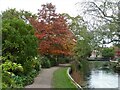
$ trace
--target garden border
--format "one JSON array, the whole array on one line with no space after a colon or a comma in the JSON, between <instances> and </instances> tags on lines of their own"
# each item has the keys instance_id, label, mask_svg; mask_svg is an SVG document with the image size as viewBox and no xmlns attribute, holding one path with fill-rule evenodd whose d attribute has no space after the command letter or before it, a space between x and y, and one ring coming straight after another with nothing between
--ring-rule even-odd
<instances>
[{"instance_id":1,"label":"garden border","mask_svg":"<svg viewBox=\"0 0 120 90\"><path fill-rule=\"evenodd\" d=\"M72 81L72 82L78 89L79 90L83 90L83 88L76 82L75 81L71 76L70 73L71 68L69 67L67 70L67 74Z\"/></svg>"}]
</instances>

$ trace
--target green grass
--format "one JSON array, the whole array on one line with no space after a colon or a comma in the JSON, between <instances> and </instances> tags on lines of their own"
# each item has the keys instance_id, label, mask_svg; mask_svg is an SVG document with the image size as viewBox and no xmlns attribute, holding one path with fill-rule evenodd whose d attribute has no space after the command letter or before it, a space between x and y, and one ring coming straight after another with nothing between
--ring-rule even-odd
<instances>
[{"instance_id":1,"label":"green grass","mask_svg":"<svg viewBox=\"0 0 120 90\"><path fill-rule=\"evenodd\" d=\"M64 67L66 68L62 67L60 68L54 72L53 77L53 83L52 81L53 88L77 88L75 86L70 79L67 74L67 71L68 67Z\"/></svg>"}]
</instances>

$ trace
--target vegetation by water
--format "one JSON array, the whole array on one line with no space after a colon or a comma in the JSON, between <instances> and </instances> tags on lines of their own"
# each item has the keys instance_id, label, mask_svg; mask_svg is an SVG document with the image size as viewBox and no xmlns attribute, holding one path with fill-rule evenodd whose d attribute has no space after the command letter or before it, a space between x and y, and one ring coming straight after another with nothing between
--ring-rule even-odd
<instances>
[{"instance_id":1,"label":"vegetation by water","mask_svg":"<svg viewBox=\"0 0 120 90\"><path fill-rule=\"evenodd\" d=\"M93 62L89 62L90 66L89 64L90 68L97 69L103 69L107 67L109 67L109 69L113 69L111 68L115 65L114 64L108 61L91 61Z\"/></svg>"},{"instance_id":2,"label":"vegetation by water","mask_svg":"<svg viewBox=\"0 0 120 90\"><path fill-rule=\"evenodd\" d=\"M67 73L67 68L68 70L67 66L66 68L62 67L64 68L61 68L55 71L53 75L53 83L52 81L53 88L76 88L76 87L72 82L68 76Z\"/></svg>"},{"instance_id":3,"label":"vegetation by water","mask_svg":"<svg viewBox=\"0 0 120 90\"><path fill-rule=\"evenodd\" d=\"M93 24L90 22L86 23L87 21L81 16L71 17L70 15L66 14L60 14L55 12L56 8L51 3L42 5L42 9L39 9L38 14L39 15L35 15L29 12L22 10L24 11L17 11L14 9L7 10L3 12L2 11L2 16L0 13L0 17L2 17L2 32L0 32L0 38L2 42L1 47L2 45L2 55L0 58L0 69L2 69L2 84L3 88L7 88L7 87L11 88L22 87L33 82L33 78L36 76L40 69L40 66L49 68L50 67L56 65L61 62L61 63L68 62L68 57L73 59L71 60L75 60L77 61L81 60L85 61L80 61L81 63L77 68L82 67L79 72L80 75L86 80L88 79L87 78L83 76L90 76L90 69L95 70L108 69L112 71L114 68L114 66L117 71L120 71L120 64L119 64L115 67L116 63L104 62L92 62L88 63L85 59L90 56L91 52L95 49L99 51L103 50L102 51L102 56L107 58L112 57L110 58L115 57L115 53L113 49L108 48L104 48L104 45L108 43L112 43L119 48L120 48L120 35L117 33L120 33L119 29L120 27L120 17L119 19L120 13L113 13L109 16L107 12L107 11L114 10L114 12L118 12L120 9L119 5L119 1L114 4L115 2L109 2L105 0L105 3L104 1L100 3L102 4L97 5L97 2L92 2L86 3L87 8L84 12L84 13L88 14L89 16L91 12L93 16L97 16L96 20L90 20L97 22ZM57 83L57 88L61 85L63 85L59 87L65 87L65 85L70 88L72 84L66 85L70 82L65 73L66 69L61 68L64 70L59 69L61 70L56 71L55 78L57 78L56 85ZM106 42L106 40L111 40L113 41ZM120 56L119 51L117 56ZM59 57L63 57L59 60ZM39 54L40 56L41 59L39 59ZM93 10L88 10L88 9L92 9ZM96 54L100 54L99 52ZM64 83L65 81L66 79L66 83ZM98 15L102 15L101 19L101 16ZM109 18L111 19L106 19ZM116 38L115 40L113 39ZM61 83L63 84L58 84Z\"/></svg>"}]
</instances>

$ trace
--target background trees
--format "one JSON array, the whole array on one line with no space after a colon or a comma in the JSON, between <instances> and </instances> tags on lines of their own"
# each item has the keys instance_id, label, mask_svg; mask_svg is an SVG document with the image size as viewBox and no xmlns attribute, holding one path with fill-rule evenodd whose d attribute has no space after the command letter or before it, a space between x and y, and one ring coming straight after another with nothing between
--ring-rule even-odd
<instances>
[{"instance_id":1,"label":"background trees","mask_svg":"<svg viewBox=\"0 0 120 90\"><path fill-rule=\"evenodd\" d=\"M102 56L106 58L113 58L115 54L115 52L113 48L103 48L102 52Z\"/></svg>"},{"instance_id":2,"label":"background trees","mask_svg":"<svg viewBox=\"0 0 120 90\"><path fill-rule=\"evenodd\" d=\"M87 19L89 22L89 26L94 33L95 34L100 35L95 38L99 41L98 42L102 43L107 44L111 43L119 46L120 44L119 45L120 41L119 42L120 38L120 26L119 28L120 24L120 4L119 0L113 0L115 1L109 0L110 1L106 0L99 0L101 1L88 2L84 2L86 3L82 4L84 9L83 10L84 16L85 18L88 17L91 19ZM97 38L99 37L102 39Z\"/></svg>"},{"instance_id":3,"label":"background trees","mask_svg":"<svg viewBox=\"0 0 120 90\"><path fill-rule=\"evenodd\" d=\"M27 61L25 60L30 59L36 56L37 54L36 47L37 49L37 40L35 36L34 38L34 29L30 25L25 23L22 19L18 18L19 16L19 14L16 18L14 15L16 14L14 10L10 10L3 13L3 29L2 40L3 45L1 46L3 46L2 50L3 56L5 56L12 61L14 61L20 63L24 63L23 60ZM4 13L8 13L6 12L14 13L12 14L13 18L11 19L10 20L8 15L8 17L4 16L5 15Z\"/></svg>"},{"instance_id":4,"label":"background trees","mask_svg":"<svg viewBox=\"0 0 120 90\"><path fill-rule=\"evenodd\" d=\"M65 13L63 14L62 14L66 19L70 30L73 32L76 38L77 43L74 49L75 50L75 54L78 60L84 59L83 60L85 59L90 55L91 51L93 44L92 46L92 41L93 37L90 31L88 31L86 23L80 15L79 17L79 15L75 17L71 17L71 16Z\"/></svg>"}]
</instances>

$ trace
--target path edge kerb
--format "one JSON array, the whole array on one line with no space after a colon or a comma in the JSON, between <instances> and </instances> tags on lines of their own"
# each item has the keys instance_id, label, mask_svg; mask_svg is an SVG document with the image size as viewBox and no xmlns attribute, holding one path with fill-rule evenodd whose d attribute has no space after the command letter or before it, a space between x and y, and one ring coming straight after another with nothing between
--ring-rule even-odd
<instances>
[{"instance_id":1,"label":"path edge kerb","mask_svg":"<svg viewBox=\"0 0 120 90\"><path fill-rule=\"evenodd\" d=\"M73 83L79 90L83 90L83 88L76 82L75 81L71 76L70 73L71 67L68 67L67 72L68 77L70 78Z\"/></svg>"}]
</instances>

